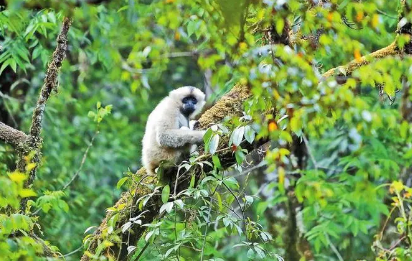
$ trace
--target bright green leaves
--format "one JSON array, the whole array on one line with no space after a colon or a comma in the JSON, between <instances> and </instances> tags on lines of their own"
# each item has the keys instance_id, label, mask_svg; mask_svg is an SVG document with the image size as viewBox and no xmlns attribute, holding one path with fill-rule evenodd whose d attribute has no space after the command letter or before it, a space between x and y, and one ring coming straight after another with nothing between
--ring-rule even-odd
<instances>
[{"instance_id":1,"label":"bright green leaves","mask_svg":"<svg viewBox=\"0 0 412 261\"><path fill-rule=\"evenodd\" d=\"M0 75L8 66L15 72L20 69L27 73L26 69L31 66L31 64L40 54L45 52L45 48L41 45L39 43L38 35L48 38L50 33L57 33L57 22L58 16L55 12L44 10L37 13L34 17L30 17L28 13L16 13L10 10L0 11L0 24L3 30L2 34L5 39L2 43L0 50ZM41 57L44 65L49 57L43 55Z\"/></svg>"},{"instance_id":2,"label":"bright green leaves","mask_svg":"<svg viewBox=\"0 0 412 261\"><path fill-rule=\"evenodd\" d=\"M188 37L191 37L194 33L196 36L198 40L201 35L202 31L200 29L201 25L201 21L199 20L189 20L189 22L187 24L187 31Z\"/></svg>"},{"instance_id":3,"label":"bright green leaves","mask_svg":"<svg viewBox=\"0 0 412 261\"><path fill-rule=\"evenodd\" d=\"M278 19L276 22L275 27L278 34L281 35L283 31L285 25L285 21L282 19Z\"/></svg>"},{"instance_id":4,"label":"bright green leaves","mask_svg":"<svg viewBox=\"0 0 412 261\"><path fill-rule=\"evenodd\" d=\"M108 115L110 114L112 109L112 105L108 105L104 107L102 107L101 102L98 102L96 105L96 112L90 111L89 111L88 115L89 117L94 119L94 121L98 124Z\"/></svg>"},{"instance_id":5,"label":"bright green leaves","mask_svg":"<svg viewBox=\"0 0 412 261\"><path fill-rule=\"evenodd\" d=\"M24 181L28 178L28 174L17 172L13 172L5 176L0 176L0 209L7 209L5 208L19 209L20 199L29 197L36 196L36 193L31 189L27 189L23 187Z\"/></svg>"},{"instance_id":6,"label":"bright green leaves","mask_svg":"<svg viewBox=\"0 0 412 261\"><path fill-rule=\"evenodd\" d=\"M63 191L46 191L43 195L37 198L35 205L36 207L41 209L43 212L48 213L51 209L56 210L62 210L67 213L69 211L69 207L67 203L62 199L65 195Z\"/></svg>"},{"instance_id":7,"label":"bright green leaves","mask_svg":"<svg viewBox=\"0 0 412 261\"><path fill-rule=\"evenodd\" d=\"M25 188L24 183L28 176L26 173L12 172L7 174L3 173L0 177L0 242L3 242L2 252L2 256L11 260L24 259L30 259L39 254L43 253L43 248L40 243L36 243L34 239L30 237L30 233L33 231L34 227L39 228L37 224L37 217L33 217L20 213L20 201L24 198L33 197L37 194L30 188ZM29 201L27 210L33 205L33 201ZM14 236L19 233L18 237Z\"/></svg>"},{"instance_id":8,"label":"bright green leaves","mask_svg":"<svg viewBox=\"0 0 412 261\"><path fill-rule=\"evenodd\" d=\"M0 227L2 228L1 235L14 233L15 232L20 231L24 231L28 232L29 231L33 228L34 224L33 220L29 217L25 215L21 214L12 214L9 216L5 216L7 215L0 214Z\"/></svg>"}]
</instances>

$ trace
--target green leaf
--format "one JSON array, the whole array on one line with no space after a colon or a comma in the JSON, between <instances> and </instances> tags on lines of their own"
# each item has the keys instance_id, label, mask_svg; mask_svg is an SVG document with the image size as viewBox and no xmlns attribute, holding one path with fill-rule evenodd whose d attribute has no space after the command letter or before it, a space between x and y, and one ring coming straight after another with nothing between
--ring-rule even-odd
<instances>
[{"instance_id":1,"label":"green leaf","mask_svg":"<svg viewBox=\"0 0 412 261\"><path fill-rule=\"evenodd\" d=\"M23 48L25 47L20 46L16 46L16 48L15 49L19 56L25 61L29 63L30 63L30 62L27 49Z\"/></svg>"},{"instance_id":2,"label":"green leaf","mask_svg":"<svg viewBox=\"0 0 412 261\"><path fill-rule=\"evenodd\" d=\"M130 178L128 177L124 177L120 179L117 184L117 189L120 189L125 182Z\"/></svg>"},{"instance_id":3,"label":"green leaf","mask_svg":"<svg viewBox=\"0 0 412 261\"><path fill-rule=\"evenodd\" d=\"M279 35L281 35L284 28L285 22L282 18L278 18L280 19L277 19L276 24L276 30Z\"/></svg>"},{"instance_id":4,"label":"green leaf","mask_svg":"<svg viewBox=\"0 0 412 261\"><path fill-rule=\"evenodd\" d=\"M245 131L244 135L246 140L251 144L252 144L255 138L255 130L248 125L249 126L245 126Z\"/></svg>"},{"instance_id":5,"label":"green leaf","mask_svg":"<svg viewBox=\"0 0 412 261\"><path fill-rule=\"evenodd\" d=\"M243 162L246 156L245 155L241 150L237 150L235 153L235 157L238 164L241 165Z\"/></svg>"},{"instance_id":6,"label":"green leaf","mask_svg":"<svg viewBox=\"0 0 412 261\"><path fill-rule=\"evenodd\" d=\"M170 187L171 186L167 185L163 188L161 198L162 196L162 202L164 203L168 202L170 194Z\"/></svg>"},{"instance_id":7,"label":"green leaf","mask_svg":"<svg viewBox=\"0 0 412 261\"><path fill-rule=\"evenodd\" d=\"M203 137L203 138L205 145L205 151L209 151L210 141L212 137L213 133L212 129L208 129Z\"/></svg>"},{"instance_id":8,"label":"green leaf","mask_svg":"<svg viewBox=\"0 0 412 261\"><path fill-rule=\"evenodd\" d=\"M161 214L166 211L168 213L170 213L173 208L174 202L168 202L164 204L163 204L160 209L159 213Z\"/></svg>"},{"instance_id":9,"label":"green leaf","mask_svg":"<svg viewBox=\"0 0 412 261\"><path fill-rule=\"evenodd\" d=\"M240 127L235 129L232 134L230 138L229 145L229 146L233 144L237 146L239 146L243 138L244 133L245 131L245 127L243 126Z\"/></svg>"},{"instance_id":10,"label":"green leaf","mask_svg":"<svg viewBox=\"0 0 412 261\"><path fill-rule=\"evenodd\" d=\"M195 184L195 179L196 181L195 175L192 175L190 183L190 188L194 188Z\"/></svg>"},{"instance_id":11,"label":"green leaf","mask_svg":"<svg viewBox=\"0 0 412 261\"><path fill-rule=\"evenodd\" d=\"M190 37L195 31L197 27L197 21L192 21L192 20L188 22L187 27L188 37Z\"/></svg>"},{"instance_id":12,"label":"green leaf","mask_svg":"<svg viewBox=\"0 0 412 261\"><path fill-rule=\"evenodd\" d=\"M210 143L209 147L209 151L212 155L215 154L216 151L218 147L219 143L220 136L217 134L215 134L211 140Z\"/></svg>"},{"instance_id":13,"label":"green leaf","mask_svg":"<svg viewBox=\"0 0 412 261\"><path fill-rule=\"evenodd\" d=\"M22 189L20 192L20 197L24 198L29 197L33 197L38 195L31 189Z\"/></svg>"},{"instance_id":14,"label":"green leaf","mask_svg":"<svg viewBox=\"0 0 412 261\"><path fill-rule=\"evenodd\" d=\"M124 6L118 9L117 11L118 13L128 9L129 7L129 5L125 5L127 6Z\"/></svg>"},{"instance_id":15,"label":"green leaf","mask_svg":"<svg viewBox=\"0 0 412 261\"><path fill-rule=\"evenodd\" d=\"M407 150L407 151L403 156L404 159L411 159L412 157L412 149L411 149Z\"/></svg>"},{"instance_id":16,"label":"green leaf","mask_svg":"<svg viewBox=\"0 0 412 261\"><path fill-rule=\"evenodd\" d=\"M223 209L223 202L219 192L218 193L216 190L215 195L217 199L219 210L220 211L224 210Z\"/></svg>"},{"instance_id":17,"label":"green leaf","mask_svg":"<svg viewBox=\"0 0 412 261\"><path fill-rule=\"evenodd\" d=\"M290 123L291 127L291 130L296 133L298 134L301 133L302 126L302 122L301 119L295 116L295 117L292 118Z\"/></svg>"},{"instance_id":18,"label":"green leaf","mask_svg":"<svg viewBox=\"0 0 412 261\"><path fill-rule=\"evenodd\" d=\"M58 201L58 205L64 212L68 213L69 211L69 206L65 201L61 200Z\"/></svg>"},{"instance_id":19,"label":"green leaf","mask_svg":"<svg viewBox=\"0 0 412 261\"><path fill-rule=\"evenodd\" d=\"M16 60L12 59L10 59L11 61L10 62L10 66L13 70L15 73L17 70L17 65Z\"/></svg>"},{"instance_id":20,"label":"green leaf","mask_svg":"<svg viewBox=\"0 0 412 261\"><path fill-rule=\"evenodd\" d=\"M1 67L0 68L0 74L2 73L7 66L9 66L12 60L10 57L9 59L8 59L4 62L3 63Z\"/></svg>"},{"instance_id":21,"label":"green leaf","mask_svg":"<svg viewBox=\"0 0 412 261\"><path fill-rule=\"evenodd\" d=\"M212 157L212 161L215 168L218 169L222 169L221 163L219 157L217 155L213 155Z\"/></svg>"}]
</instances>

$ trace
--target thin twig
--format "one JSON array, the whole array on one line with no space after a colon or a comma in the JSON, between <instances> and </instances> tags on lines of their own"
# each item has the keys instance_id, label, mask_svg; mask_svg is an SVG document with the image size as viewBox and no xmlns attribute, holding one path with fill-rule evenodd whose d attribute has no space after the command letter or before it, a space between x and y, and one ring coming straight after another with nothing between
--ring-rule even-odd
<instances>
[{"instance_id":1,"label":"thin twig","mask_svg":"<svg viewBox=\"0 0 412 261\"><path fill-rule=\"evenodd\" d=\"M302 137L305 143L305 145L307 149L307 151L316 170L316 171L318 170L317 163L317 162L313 154L308 141L305 135L303 133Z\"/></svg>"},{"instance_id":2,"label":"thin twig","mask_svg":"<svg viewBox=\"0 0 412 261\"><path fill-rule=\"evenodd\" d=\"M3 94L0 90L0 97L2 98L3 102L4 105L8 113L8 114L13 122L14 126L17 127L18 125L16 119L14 117L10 107L9 106L6 100L7 99L13 100L12 99L10 96Z\"/></svg>"},{"instance_id":3,"label":"thin twig","mask_svg":"<svg viewBox=\"0 0 412 261\"><path fill-rule=\"evenodd\" d=\"M78 252L83 249L83 245L73 251L68 253L68 254L63 255L63 257L67 257L72 255Z\"/></svg>"},{"instance_id":4,"label":"thin twig","mask_svg":"<svg viewBox=\"0 0 412 261\"><path fill-rule=\"evenodd\" d=\"M267 164L263 159L260 163L252 167L245 170L240 173L235 175L229 176L227 177L231 177L235 178L248 174L253 171L266 166Z\"/></svg>"},{"instance_id":5,"label":"thin twig","mask_svg":"<svg viewBox=\"0 0 412 261\"><path fill-rule=\"evenodd\" d=\"M379 9L377 9L377 12L389 18L393 19L397 19L399 18L394 15L391 15Z\"/></svg>"},{"instance_id":6,"label":"thin twig","mask_svg":"<svg viewBox=\"0 0 412 261\"><path fill-rule=\"evenodd\" d=\"M380 238L380 240L382 240L384 231L391 217L393 212L397 207L398 206L394 206L390 211L386 220L385 221L385 222L379 234L378 234Z\"/></svg>"},{"instance_id":7,"label":"thin twig","mask_svg":"<svg viewBox=\"0 0 412 261\"><path fill-rule=\"evenodd\" d=\"M335 254L337 257L339 261L344 261L344 260L335 246L331 241L328 235L325 232L325 236L328 241L330 246L332 250Z\"/></svg>"},{"instance_id":8,"label":"thin twig","mask_svg":"<svg viewBox=\"0 0 412 261\"><path fill-rule=\"evenodd\" d=\"M88 153L90 149L93 145L93 143L96 137L99 133L98 129L94 134L90 142L83 155L81 163L78 169L71 179L67 184L63 186L62 191L63 191L68 188L71 184L77 177L82 169L87 157Z\"/></svg>"},{"instance_id":9,"label":"thin twig","mask_svg":"<svg viewBox=\"0 0 412 261\"><path fill-rule=\"evenodd\" d=\"M203 261L204 251L208 229L208 227L210 223L210 219L212 204L209 205L208 216L208 220L206 221L206 225L204 235L202 247L201 252L201 257L200 261ZM210 197L212 198L216 192L219 186L220 185L217 185L214 190Z\"/></svg>"},{"instance_id":10,"label":"thin twig","mask_svg":"<svg viewBox=\"0 0 412 261\"><path fill-rule=\"evenodd\" d=\"M237 216L237 218L241 220L242 218L235 210L228 205L222 201L222 203L221 201L222 205L232 212L233 214ZM216 199L212 198L210 199L216 203L219 203Z\"/></svg>"},{"instance_id":11,"label":"thin twig","mask_svg":"<svg viewBox=\"0 0 412 261\"><path fill-rule=\"evenodd\" d=\"M245 235L247 235L246 231L246 227L245 220L246 222L245 212L241 204L239 199L238 198L230 188L223 182L222 183L225 187L234 197L237 202L242 213L243 222L241 223L243 223L243 227Z\"/></svg>"},{"instance_id":12,"label":"thin twig","mask_svg":"<svg viewBox=\"0 0 412 261\"><path fill-rule=\"evenodd\" d=\"M391 251L397 247L395 246L398 246L406 237L407 236L403 236L389 248L389 251Z\"/></svg>"},{"instance_id":13,"label":"thin twig","mask_svg":"<svg viewBox=\"0 0 412 261\"><path fill-rule=\"evenodd\" d=\"M175 244L177 244L178 237L177 232L177 207L175 203L174 206L175 211L174 220L174 224L175 240ZM177 257L178 261L180 261L180 245L179 245L177 253Z\"/></svg>"}]
</instances>

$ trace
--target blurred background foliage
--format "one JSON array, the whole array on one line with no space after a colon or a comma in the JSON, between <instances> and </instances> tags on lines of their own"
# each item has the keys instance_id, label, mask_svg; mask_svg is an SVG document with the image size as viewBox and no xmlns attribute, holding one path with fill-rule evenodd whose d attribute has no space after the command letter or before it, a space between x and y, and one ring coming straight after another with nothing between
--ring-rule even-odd
<instances>
[{"instance_id":1,"label":"blurred background foliage","mask_svg":"<svg viewBox=\"0 0 412 261\"><path fill-rule=\"evenodd\" d=\"M274 213L286 200L285 188L293 188L297 199L304 207L302 212L305 236L313 248L315 260L411 260L410 245L410 208L391 211L391 201L397 207L409 204L409 187L394 182L403 178L410 170L411 125L400 117L400 98L404 85L410 85L411 58L390 57L368 65L354 73L353 77L340 86L333 80L318 84L321 73L389 45L395 40L400 1L364 1L334 0L330 1L168 0L64 1L33 1L11 0L0 10L0 121L27 132L49 58L53 52L63 16L69 16L74 20L69 35L69 50L61 70L58 87L47 105L43 130L43 157L33 189L37 194L32 207L38 218L43 237L65 254L81 247L85 229L100 223L106 211L122 192L115 184L128 172L134 172L140 168L141 142L147 117L156 104L172 89L185 85L194 85L206 91L210 105L238 82L250 84L253 95L244 112L252 119L258 137L269 136L275 145L267 154L267 172L254 175L241 182L243 192L256 197L247 214L271 233L273 241L264 251L287 255L287 244L282 237L285 227ZM0 192L8 201L0 206L15 206L22 189L18 173L14 173L16 156L10 146L0 143ZM216 260L246 260L256 258L274 260L275 256L252 255L241 247L232 248L240 239L227 236L225 229L217 229L208 235L221 243L218 252L211 243L205 253ZM292 134L309 140L310 158L296 180L294 169L285 174L283 166L294 161L278 149L291 140ZM292 47L288 49L279 44L268 48L265 30L272 27L279 35L286 29L290 30ZM396 220L398 227L387 238L380 233L387 217L393 222L392 211L404 220ZM158 260L171 246L155 246L144 260ZM261 114L271 107L276 109L276 128L270 126L271 118ZM63 193L59 193L81 167L79 175ZM98 113L108 109L100 123L91 112ZM11 186L6 174L11 172L15 192L6 191ZM65 260L79 260L82 251L67 256ZM32 228L31 220L23 221L14 216L18 223ZM82 159L94 136L94 140L83 166ZM165 219L165 231L173 225L173 219ZM181 254L189 259L197 256L183 250ZM158 238L170 239L170 234L165 233ZM402 244L390 245L400 239ZM383 242L394 248L382 247ZM277 178L286 174L286 180ZM378 94L382 85L383 95ZM227 220L225 226L233 224Z\"/></svg>"}]
</instances>

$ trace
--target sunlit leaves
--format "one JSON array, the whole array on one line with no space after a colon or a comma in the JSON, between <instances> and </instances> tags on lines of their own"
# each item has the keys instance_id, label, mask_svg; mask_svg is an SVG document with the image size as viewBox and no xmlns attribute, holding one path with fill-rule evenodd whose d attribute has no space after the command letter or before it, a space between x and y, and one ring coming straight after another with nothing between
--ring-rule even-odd
<instances>
[{"instance_id":1,"label":"sunlit leaves","mask_svg":"<svg viewBox=\"0 0 412 261\"><path fill-rule=\"evenodd\" d=\"M93 120L99 124L104 118L105 117L110 114L112 109L112 105L108 105L104 107L102 107L101 102L98 102L96 105L97 112L91 111L89 111L88 116L95 119Z\"/></svg>"}]
</instances>

